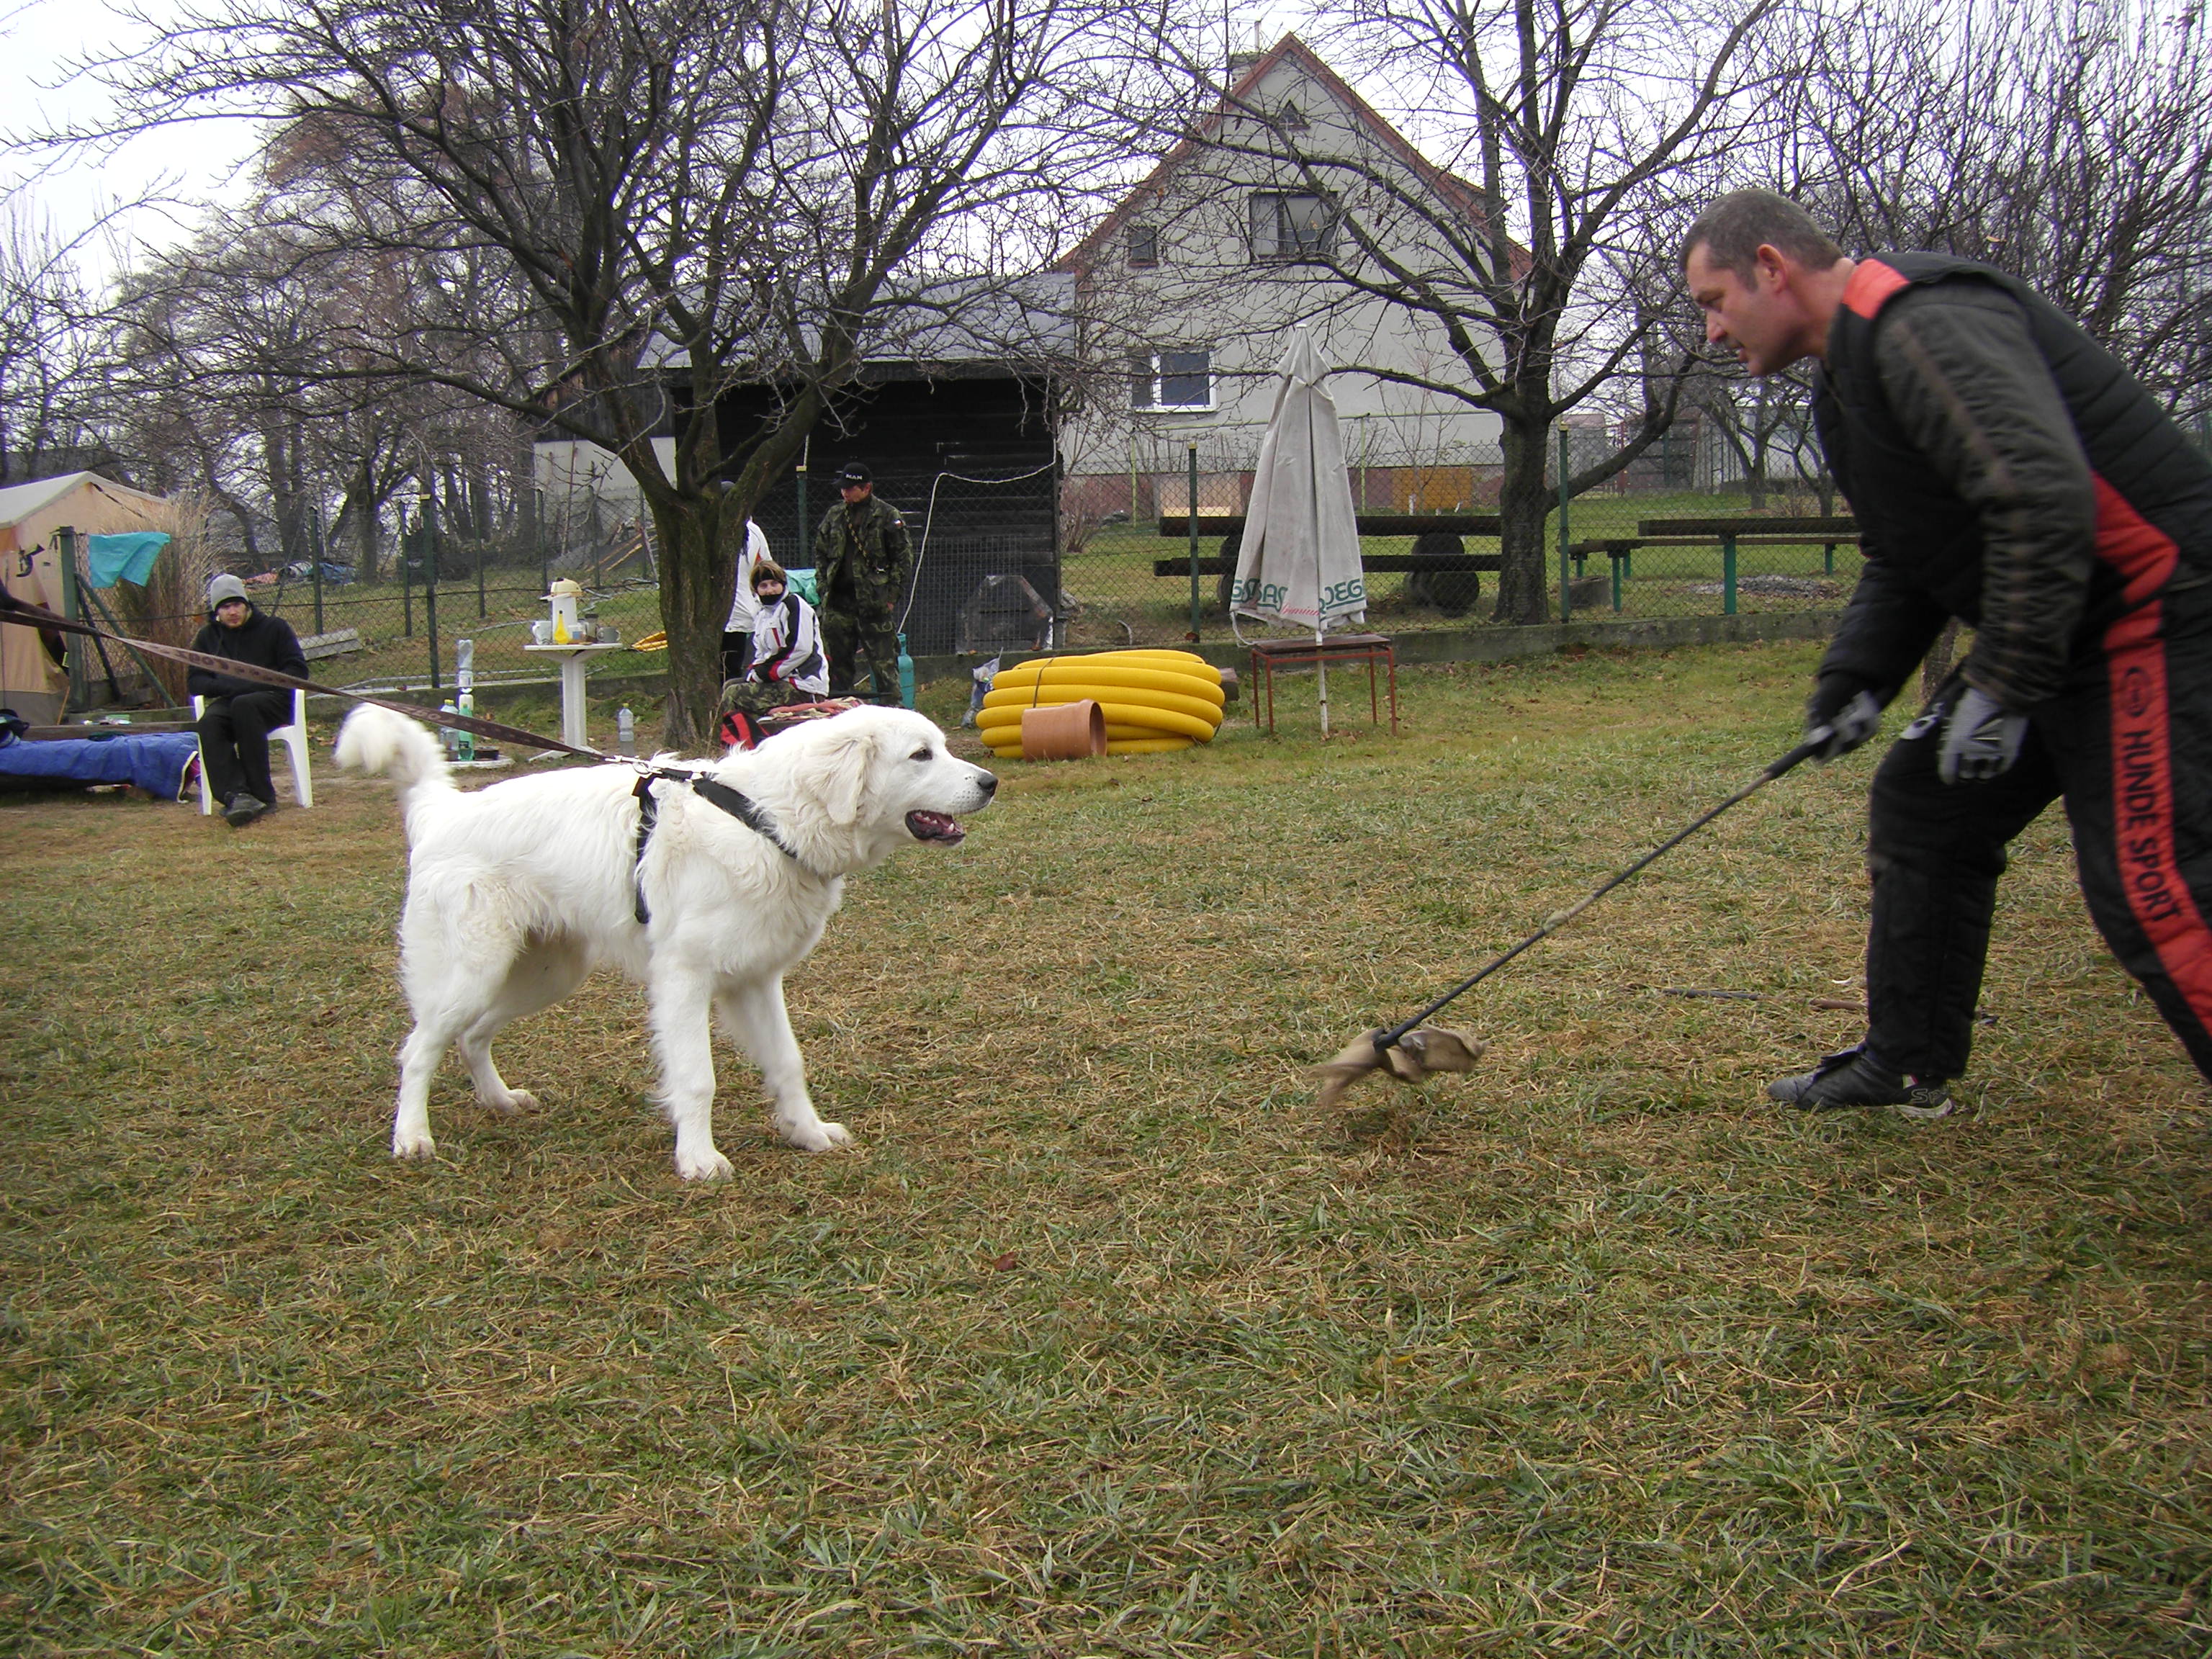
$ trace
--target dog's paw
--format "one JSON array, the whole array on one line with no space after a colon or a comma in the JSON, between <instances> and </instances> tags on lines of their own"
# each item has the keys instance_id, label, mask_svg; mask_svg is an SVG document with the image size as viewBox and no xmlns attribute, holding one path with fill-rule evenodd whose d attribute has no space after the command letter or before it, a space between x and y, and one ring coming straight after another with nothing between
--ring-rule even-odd
<instances>
[{"instance_id":1,"label":"dog's paw","mask_svg":"<svg viewBox=\"0 0 2212 1659\"><path fill-rule=\"evenodd\" d=\"M396 1159L404 1161L428 1161L435 1156L435 1142L428 1133L409 1136L394 1134L392 1156Z\"/></svg>"},{"instance_id":2,"label":"dog's paw","mask_svg":"<svg viewBox=\"0 0 2212 1659\"><path fill-rule=\"evenodd\" d=\"M841 1123L817 1121L811 1124L804 1126L782 1126L782 1132L788 1143L801 1150L817 1152L849 1147L854 1144L854 1138Z\"/></svg>"},{"instance_id":3,"label":"dog's paw","mask_svg":"<svg viewBox=\"0 0 2212 1659\"><path fill-rule=\"evenodd\" d=\"M539 1103L536 1097L527 1091L510 1089L504 1097L482 1097L482 1104L503 1115L513 1116L538 1111Z\"/></svg>"},{"instance_id":4,"label":"dog's paw","mask_svg":"<svg viewBox=\"0 0 2212 1659\"><path fill-rule=\"evenodd\" d=\"M735 1172L731 1162L710 1144L703 1154L688 1152L679 1148L676 1157L676 1168L680 1177L688 1181L710 1181L732 1179Z\"/></svg>"}]
</instances>

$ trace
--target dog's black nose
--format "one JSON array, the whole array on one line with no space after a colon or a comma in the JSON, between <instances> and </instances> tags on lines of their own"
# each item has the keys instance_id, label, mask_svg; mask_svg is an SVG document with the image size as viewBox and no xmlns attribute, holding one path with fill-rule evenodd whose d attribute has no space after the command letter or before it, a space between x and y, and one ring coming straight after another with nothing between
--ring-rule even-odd
<instances>
[{"instance_id":1,"label":"dog's black nose","mask_svg":"<svg viewBox=\"0 0 2212 1659\"><path fill-rule=\"evenodd\" d=\"M994 794L1000 781L995 775L984 771L981 781L981 786L984 795L988 798Z\"/></svg>"}]
</instances>

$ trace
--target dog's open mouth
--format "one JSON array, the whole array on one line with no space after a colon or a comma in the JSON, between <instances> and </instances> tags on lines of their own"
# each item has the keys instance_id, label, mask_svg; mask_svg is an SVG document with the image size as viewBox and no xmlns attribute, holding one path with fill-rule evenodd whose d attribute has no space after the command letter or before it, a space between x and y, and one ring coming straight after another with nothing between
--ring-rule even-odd
<instances>
[{"instance_id":1,"label":"dog's open mouth","mask_svg":"<svg viewBox=\"0 0 2212 1659\"><path fill-rule=\"evenodd\" d=\"M915 811L906 814L905 823L916 840L951 845L964 840L965 832L957 819L948 815L924 811Z\"/></svg>"}]
</instances>

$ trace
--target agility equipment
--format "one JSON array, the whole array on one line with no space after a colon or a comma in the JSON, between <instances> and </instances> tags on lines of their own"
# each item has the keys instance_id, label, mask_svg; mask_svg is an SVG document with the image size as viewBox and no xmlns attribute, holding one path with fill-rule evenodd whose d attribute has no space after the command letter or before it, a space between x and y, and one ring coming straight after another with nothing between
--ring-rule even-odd
<instances>
[{"instance_id":1,"label":"agility equipment","mask_svg":"<svg viewBox=\"0 0 2212 1659\"><path fill-rule=\"evenodd\" d=\"M1574 905L1551 916L1539 929L1494 958L1401 1024L1362 1034L1328 1060L1310 1068L1309 1076L1320 1085L1317 1102L1332 1104L1358 1080L1380 1069L1407 1083L1418 1083L1435 1070L1469 1070L1484 1047L1462 1033L1441 1028L1419 1029L1425 1021L1516 957L1569 923L1601 898L1733 807L1826 748L1834 732L1825 726L1808 734L1805 741L1766 767L1756 778L1604 883ZM1413 1050L1410 1065L1396 1052L1401 1048ZM1429 1058L1431 1051L1447 1061Z\"/></svg>"}]
</instances>

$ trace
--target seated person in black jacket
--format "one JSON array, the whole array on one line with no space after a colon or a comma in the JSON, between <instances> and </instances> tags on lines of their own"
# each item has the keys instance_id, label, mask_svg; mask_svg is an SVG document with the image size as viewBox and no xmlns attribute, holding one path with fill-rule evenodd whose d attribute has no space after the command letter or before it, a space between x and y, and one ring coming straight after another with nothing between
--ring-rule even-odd
<instances>
[{"instance_id":1,"label":"seated person in black jacket","mask_svg":"<svg viewBox=\"0 0 2212 1659\"><path fill-rule=\"evenodd\" d=\"M294 694L290 690L195 665L187 672L188 691L208 700L196 726L210 793L222 803L223 816L233 827L241 826L272 811L276 793L270 774L268 732L290 723ZM240 578L228 574L216 575L209 586L210 621L193 642L193 650L305 678L309 670L294 630L283 618L264 616L252 605Z\"/></svg>"}]
</instances>

